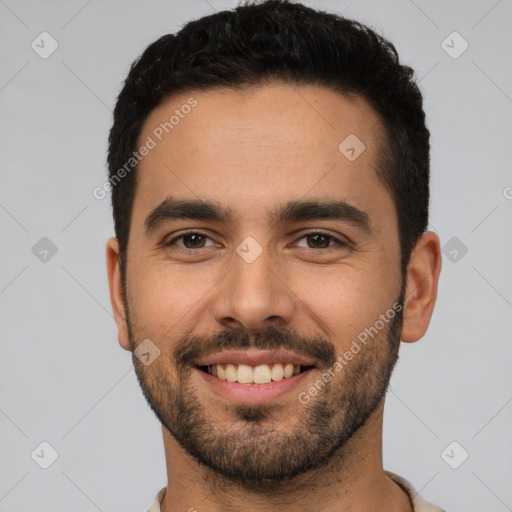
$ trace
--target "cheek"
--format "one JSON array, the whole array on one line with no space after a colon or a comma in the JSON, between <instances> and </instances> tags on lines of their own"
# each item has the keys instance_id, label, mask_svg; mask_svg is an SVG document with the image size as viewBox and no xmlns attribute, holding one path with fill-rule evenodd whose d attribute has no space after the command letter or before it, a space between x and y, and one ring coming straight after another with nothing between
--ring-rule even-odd
<instances>
[{"instance_id":1,"label":"cheek","mask_svg":"<svg viewBox=\"0 0 512 512\"><path fill-rule=\"evenodd\" d=\"M363 331L374 324L393 304L396 297L394 288L377 270L346 265L342 265L307 277L302 276L302 280L296 280L294 291L304 305L304 313L314 319L333 342L343 348L347 346Z\"/></svg>"},{"instance_id":2,"label":"cheek","mask_svg":"<svg viewBox=\"0 0 512 512\"><path fill-rule=\"evenodd\" d=\"M185 334L190 328L189 324L196 308L200 308L203 300L221 276L214 272L182 267L164 263L152 264L149 260L137 262L138 268L129 276L131 304L134 305L136 316L140 321L140 326L156 335L172 330L173 336Z\"/></svg>"}]
</instances>

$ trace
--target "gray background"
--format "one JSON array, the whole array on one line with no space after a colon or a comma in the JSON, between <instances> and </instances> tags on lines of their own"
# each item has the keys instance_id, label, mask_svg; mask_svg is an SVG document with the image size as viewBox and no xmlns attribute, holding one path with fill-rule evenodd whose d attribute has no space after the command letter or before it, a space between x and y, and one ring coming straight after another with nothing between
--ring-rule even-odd
<instances>
[{"instance_id":1,"label":"gray background","mask_svg":"<svg viewBox=\"0 0 512 512\"><path fill-rule=\"evenodd\" d=\"M109 302L105 265L105 241L113 233L109 199L96 200L91 192L106 181L106 144L114 101L131 62L158 36L178 30L185 21L236 5L234 1L54 1L0 0L1 38L0 101L1 106L0 269L0 511L142 511L166 482L161 428L145 402L133 372L130 355L119 347ZM511 1L317 1L304 2L369 24L394 42L404 62L415 68L424 95L432 146L432 190L431 229L438 233L445 248L439 299L428 334L417 344L404 344L387 400L384 431L384 467L408 478L423 496L451 511L512 510L512 396L511 375L512 289L511 256L512 140ZM46 30L60 46L45 60L30 46ZM51 449L38 446L46 440L59 454L48 470L39 465L51 462ZM470 44L465 53L453 58L464 46L456 31ZM47 237L58 251L53 253L42 238Z\"/></svg>"}]
</instances>

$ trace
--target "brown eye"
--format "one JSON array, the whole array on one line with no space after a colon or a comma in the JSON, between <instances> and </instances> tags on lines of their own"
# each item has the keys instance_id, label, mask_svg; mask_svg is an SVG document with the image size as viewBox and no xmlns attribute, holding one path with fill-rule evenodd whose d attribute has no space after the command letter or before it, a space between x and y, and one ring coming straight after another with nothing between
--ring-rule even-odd
<instances>
[{"instance_id":1,"label":"brown eye","mask_svg":"<svg viewBox=\"0 0 512 512\"><path fill-rule=\"evenodd\" d=\"M329 234L321 232L312 232L304 235L299 239L301 240L306 239L307 248L312 249L327 249L332 248L336 246L343 247L347 245L340 239ZM330 242L336 242L333 244Z\"/></svg>"},{"instance_id":2,"label":"brown eye","mask_svg":"<svg viewBox=\"0 0 512 512\"><path fill-rule=\"evenodd\" d=\"M329 242L331 241L331 237L321 234L313 234L311 235L307 235L306 238L308 242L309 243L313 245L313 248L325 248L329 246Z\"/></svg>"},{"instance_id":3,"label":"brown eye","mask_svg":"<svg viewBox=\"0 0 512 512\"><path fill-rule=\"evenodd\" d=\"M201 249L207 247L206 242L208 240L212 240L208 236L202 233L198 232L188 232L180 235L165 243L164 246L169 247L175 245L181 248L188 250ZM178 241L182 241L182 243L177 243Z\"/></svg>"},{"instance_id":4,"label":"brown eye","mask_svg":"<svg viewBox=\"0 0 512 512\"><path fill-rule=\"evenodd\" d=\"M188 234L181 237L183 239L184 245L187 248L202 248L204 245L205 238L203 235L196 233L192 234ZM186 243L190 241L190 244Z\"/></svg>"}]
</instances>

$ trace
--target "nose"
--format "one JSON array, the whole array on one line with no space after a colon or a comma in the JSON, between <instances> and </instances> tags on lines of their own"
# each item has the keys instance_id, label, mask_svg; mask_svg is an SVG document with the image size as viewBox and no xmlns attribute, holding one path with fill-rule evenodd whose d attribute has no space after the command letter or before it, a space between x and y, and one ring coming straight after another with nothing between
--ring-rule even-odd
<instances>
[{"instance_id":1,"label":"nose","mask_svg":"<svg viewBox=\"0 0 512 512\"><path fill-rule=\"evenodd\" d=\"M297 299L291 288L287 273L282 262L278 262L267 250L263 250L261 254L253 261L245 259L237 253L233 256L233 266L219 285L219 289L214 299L213 313L216 320L225 327L236 328L243 328L250 331L262 329L269 326L282 327L289 325L292 321L296 309Z\"/></svg>"}]
</instances>

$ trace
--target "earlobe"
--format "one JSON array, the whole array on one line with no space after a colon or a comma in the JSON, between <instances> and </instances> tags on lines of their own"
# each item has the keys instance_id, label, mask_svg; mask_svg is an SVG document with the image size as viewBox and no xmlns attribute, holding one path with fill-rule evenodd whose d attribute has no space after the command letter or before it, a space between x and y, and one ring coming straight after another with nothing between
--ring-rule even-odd
<instances>
[{"instance_id":1,"label":"earlobe","mask_svg":"<svg viewBox=\"0 0 512 512\"><path fill-rule=\"evenodd\" d=\"M128 329L123 292L123 287L120 263L120 257L119 244L117 238L110 238L107 243L106 249L107 269L111 303L118 330L118 339L120 346L126 350L131 350L129 340Z\"/></svg>"},{"instance_id":2,"label":"earlobe","mask_svg":"<svg viewBox=\"0 0 512 512\"><path fill-rule=\"evenodd\" d=\"M439 237L434 232L425 232L418 241L412 253L407 269L407 283L404 303L403 324L401 338L403 342L413 342L419 340L426 332L432 315L437 295L438 282L441 269L441 253Z\"/></svg>"}]
</instances>

